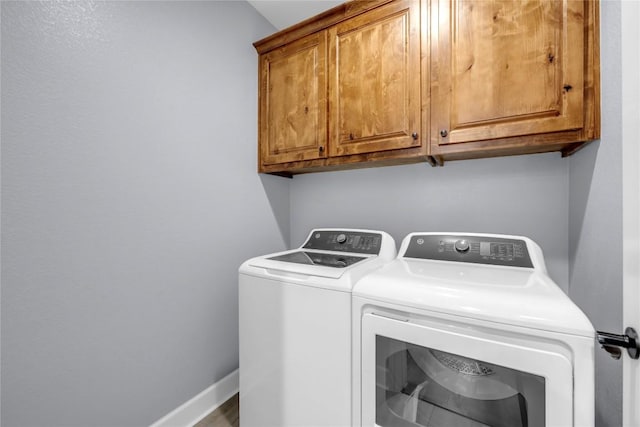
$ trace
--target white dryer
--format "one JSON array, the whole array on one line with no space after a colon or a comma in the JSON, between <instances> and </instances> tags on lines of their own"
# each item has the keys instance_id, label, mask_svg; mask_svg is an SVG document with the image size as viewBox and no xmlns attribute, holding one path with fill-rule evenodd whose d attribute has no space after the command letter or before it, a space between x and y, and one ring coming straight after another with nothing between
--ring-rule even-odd
<instances>
[{"instance_id":1,"label":"white dryer","mask_svg":"<svg viewBox=\"0 0 640 427\"><path fill-rule=\"evenodd\" d=\"M354 285L360 278L395 258L396 246L391 236L381 231L342 229L317 229L312 231L306 241L299 249L253 258L242 264L239 271L240 420L243 427L332 426L349 426L351 422L351 292Z\"/></svg>"},{"instance_id":2,"label":"white dryer","mask_svg":"<svg viewBox=\"0 0 640 427\"><path fill-rule=\"evenodd\" d=\"M354 364L354 426L459 426L528 427L575 426L586 427L594 425L594 328L582 312L548 276L541 249L530 238L484 234L434 233L412 233L403 240L397 259L362 279L353 290Z\"/></svg>"}]
</instances>

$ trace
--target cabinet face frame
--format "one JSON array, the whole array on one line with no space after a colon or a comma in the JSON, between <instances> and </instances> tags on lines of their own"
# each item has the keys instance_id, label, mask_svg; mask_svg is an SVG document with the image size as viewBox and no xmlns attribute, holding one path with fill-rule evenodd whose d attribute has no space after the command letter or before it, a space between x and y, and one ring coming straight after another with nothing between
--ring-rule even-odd
<instances>
[{"instance_id":1,"label":"cabinet face frame","mask_svg":"<svg viewBox=\"0 0 640 427\"><path fill-rule=\"evenodd\" d=\"M534 62L536 67L549 74L551 101L544 105L534 106L528 111L516 101L511 103L522 109L516 113L495 114L491 117L482 118L484 111L478 112L475 119L464 120L460 115L461 110L469 111L468 107L456 105L461 98L457 91L462 84L457 84L475 71L473 53L462 60L461 38L473 38L470 28L464 28L465 14L476 5L468 2L465 9L464 0L434 0L431 23L432 45L432 78L431 82L432 110L430 137L432 153L436 155L440 153L467 149L454 144L483 141L480 145L484 148L491 145L491 140L578 130L585 126L585 45L588 41L585 32L587 7L584 1L566 0L548 3L552 7L557 6L560 14L554 42L549 44L546 52L538 51ZM503 65L508 76L509 60L505 59L505 64L493 64L488 84L494 91L491 95L498 93L503 89L507 92L517 93L516 89L495 85L496 74ZM493 14L493 23L482 25L494 25L493 31L499 31L501 18L499 10ZM474 81L476 85L482 84L477 81L486 70L479 68ZM515 81L527 82L521 76L516 76ZM493 108L497 104L489 99L488 105ZM526 60L515 55L514 62ZM488 101L485 96L478 104ZM494 2L485 1L483 7Z\"/></svg>"},{"instance_id":2,"label":"cabinet face frame","mask_svg":"<svg viewBox=\"0 0 640 427\"><path fill-rule=\"evenodd\" d=\"M259 171L263 171L263 167L267 165L323 158L327 156L326 143L327 136L326 103L326 31L321 31L261 55L259 65Z\"/></svg>"},{"instance_id":3,"label":"cabinet face frame","mask_svg":"<svg viewBox=\"0 0 640 427\"><path fill-rule=\"evenodd\" d=\"M328 30L329 36L328 85L329 97L329 153L332 157L417 147L426 139L422 137L421 121L421 87L420 83L421 61L420 0L402 0L387 4L335 25ZM371 51L353 52L357 42L376 39L378 45L372 42L364 46L374 45Z\"/></svg>"}]
</instances>

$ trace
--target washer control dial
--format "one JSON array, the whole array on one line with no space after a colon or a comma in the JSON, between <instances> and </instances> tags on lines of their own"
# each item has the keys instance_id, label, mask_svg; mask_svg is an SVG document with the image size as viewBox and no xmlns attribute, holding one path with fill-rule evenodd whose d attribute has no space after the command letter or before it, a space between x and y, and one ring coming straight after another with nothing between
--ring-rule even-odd
<instances>
[{"instance_id":1,"label":"washer control dial","mask_svg":"<svg viewBox=\"0 0 640 427\"><path fill-rule=\"evenodd\" d=\"M466 252L470 249L470 245L468 241L465 239L461 239L456 241L454 246L457 252L461 252L462 253Z\"/></svg>"},{"instance_id":2,"label":"washer control dial","mask_svg":"<svg viewBox=\"0 0 640 427\"><path fill-rule=\"evenodd\" d=\"M341 244L345 243L347 239L346 235L344 234L339 234L336 239L337 242Z\"/></svg>"}]
</instances>

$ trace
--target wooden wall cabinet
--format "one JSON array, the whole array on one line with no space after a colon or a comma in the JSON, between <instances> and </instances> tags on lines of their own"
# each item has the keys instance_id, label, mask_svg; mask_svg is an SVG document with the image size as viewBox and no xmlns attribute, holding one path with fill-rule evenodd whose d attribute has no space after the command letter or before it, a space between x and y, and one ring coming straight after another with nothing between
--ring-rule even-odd
<instances>
[{"instance_id":1,"label":"wooden wall cabinet","mask_svg":"<svg viewBox=\"0 0 640 427\"><path fill-rule=\"evenodd\" d=\"M320 31L268 52L260 57L259 129L260 153L261 162L267 165L326 158L327 123L326 118L326 68L327 42L326 31Z\"/></svg>"},{"instance_id":2,"label":"wooden wall cabinet","mask_svg":"<svg viewBox=\"0 0 640 427\"><path fill-rule=\"evenodd\" d=\"M590 0L433 0L431 15L432 48L430 153L440 165L444 160L553 151L562 151L564 155L571 154L585 142L599 137L599 52L597 34L599 2Z\"/></svg>"},{"instance_id":3,"label":"wooden wall cabinet","mask_svg":"<svg viewBox=\"0 0 640 427\"><path fill-rule=\"evenodd\" d=\"M422 107L421 63L422 59L421 0L375 0L350 2L254 44L260 55L259 122L259 172L287 174L423 161L427 158L427 138L422 134L427 111Z\"/></svg>"},{"instance_id":4,"label":"wooden wall cabinet","mask_svg":"<svg viewBox=\"0 0 640 427\"><path fill-rule=\"evenodd\" d=\"M569 155L589 140L599 138L599 77L598 2L590 0L354 0L253 44L260 55L259 122L259 172L287 174L425 161L440 166L447 160L554 151Z\"/></svg>"},{"instance_id":5,"label":"wooden wall cabinet","mask_svg":"<svg viewBox=\"0 0 640 427\"><path fill-rule=\"evenodd\" d=\"M328 31L329 35L329 156L338 156L376 152L420 146L420 41L419 37L420 21L418 1L404 0L387 4L332 26Z\"/></svg>"}]
</instances>

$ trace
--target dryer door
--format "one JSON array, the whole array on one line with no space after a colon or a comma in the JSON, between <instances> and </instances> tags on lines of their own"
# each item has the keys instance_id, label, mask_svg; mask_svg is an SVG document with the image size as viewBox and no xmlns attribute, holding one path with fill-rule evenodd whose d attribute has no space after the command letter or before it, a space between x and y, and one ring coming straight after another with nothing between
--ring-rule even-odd
<instances>
[{"instance_id":1,"label":"dryer door","mask_svg":"<svg viewBox=\"0 0 640 427\"><path fill-rule=\"evenodd\" d=\"M573 388L572 365L566 349L559 344L530 340L518 335L449 322L443 323L433 319L418 323L405 319L397 319L367 312L362 318L362 425L390 427L466 426L519 427L570 426L573 420Z\"/></svg>"}]
</instances>

